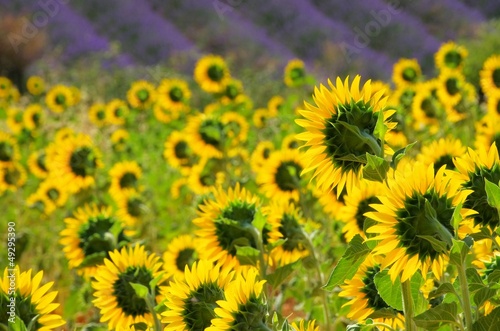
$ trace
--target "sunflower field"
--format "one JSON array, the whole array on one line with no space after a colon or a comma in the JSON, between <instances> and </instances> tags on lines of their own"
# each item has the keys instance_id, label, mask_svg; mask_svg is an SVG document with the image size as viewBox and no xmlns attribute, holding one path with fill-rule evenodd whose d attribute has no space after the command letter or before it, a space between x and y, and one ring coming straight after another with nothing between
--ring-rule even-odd
<instances>
[{"instance_id":1,"label":"sunflower field","mask_svg":"<svg viewBox=\"0 0 500 331\"><path fill-rule=\"evenodd\" d=\"M332 77L322 84L299 58L288 61L278 82L257 78L250 87L233 74L232 61L215 54L200 56L191 69L192 75L154 69L142 79L130 79L130 74L108 77L106 72L87 68L94 80L59 79L55 72L30 77L21 88L7 77L0 77L0 205L2 209L2 253L0 257L0 330L30 331L67 330L197 331L248 330L298 331L379 330L491 331L500 330L500 53L489 55L476 68L464 66L472 55L464 45L448 41L434 55L434 76L424 74L417 58L401 58L393 64L390 82L355 75Z\"/></svg>"}]
</instances>

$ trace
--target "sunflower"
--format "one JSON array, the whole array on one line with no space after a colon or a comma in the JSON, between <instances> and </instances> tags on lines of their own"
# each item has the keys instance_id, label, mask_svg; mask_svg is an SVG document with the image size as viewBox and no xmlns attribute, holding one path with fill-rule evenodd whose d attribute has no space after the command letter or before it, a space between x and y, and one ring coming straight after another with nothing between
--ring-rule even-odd
<instances>
[{"instance_id":1,"label":"sunflower","mask_svg":"<svg viewBox=\"0 0 500 331\"><path fill-rule=\"evenodd\" d=\"M367 233L376 235L368 240L381 240L372 252L376 255L385 255L380 268L390 267L389 274L393 282L400 275L403 283L420 270L425 277L429 267L438 279L442 274L455 231L452 224L452 216L457 205L463 202L470 191L460 190L460 182L449 176L444 176L445 167L441 168L435 173L433 164L428 166L419 162L406 164L395 171L393 175L387 177L387 186L383 195L377 196L382 204L370 204L377 211L364 214L377 223L367 229ZM442 243L443 249L439 249L426 238L432 237ZM465 218L470 211L463 207L460 212Z\"/></svg>"},{"instance_id":2,"label":"sunflower","mask_svg":"<svg viewBox=\"0 0 500 331\"><path fill-rule=\"evenodd\" d=\"M106 104L105 109L106 112L105 117L110 124L119 125L123 125L126 123L126 119L130 111L128 106L126 102L120 99L114 99Z\"/></svg>"},{"instance_id":3,"label":"sunflower","mask_svg":"<svg viewBox=\"0 0 500 331\"><path fill-rule=\"evenodd\" d=\"M66 190L65 185L61 178L55 177L48 177L42 182L40 184L37 190L37 192L48 199L52 202L57 206L60 207L64 206L68 199L68 193Z\"/></svg>"},{"instance_id":4,"label":"sunflower","mask_svg":"<svg viewBox=\"0 0 500 331\"><path fill-rule=\"evenodd\" d=\"M422 79L422 74L420 66L416 59L401 58L393 67L392 79L397 88L403 88L409 85L414 85Z\"/></svg>"},{"instance_id":5,"label":"sunflower","mask_svg":"<svg viewBox=\"0 0 500 331\"><path fill-rule=\"evenodd\" d=\"M384 91L382 97L389 97L392 93L392 91L390 85L383 81L377 80L372 80L371 85L372 90L372 94L375 94L380 91Z\"/></svg>"},{"instance_id":6,"label":"sunflower","mask_svg":"<svg viewBox=\"0 0 500 331\"><path fill-rule=\"evenodd\" d=\"M250 160L251 169L256 173L258 173L262 167L269 158L271 154L275 149L274 145L270 140L259 141L251 155Z\"/></svg>"},{"instance_id":7,"label":"sunflower","mask_svg":"<svg viewBox=\"0 0 500 331\"><path fill-rule=\"evenodd\" d=\"M370 204L381 203L377 196L383 193L383 183L361 180L358 186L354 187L352 191L344 196L344 201L345 205L338 211L340 220L346 223L345 224L342 230L346 240L346 242L350 242L355 235L358 234L365 239L367 238L365 232L368 223L365 213L372 211L375 211Z\"/></svg>"},{"instance_id":8,"label":"sunflower","mask_svg":"<svg viewBox=\"0 0 500 331\"><path fill-rule=\"evenodd\" d=\"M285 99L282 96L276 95L269 99L269 100L267 104L267 108L272 117L274 117L278 115L281 111L285 103Z\"/></svg>"},{"instance_id":9,"label":"sunflower","mask_svg":"<svg viewBox=\"0 0 500 331\"><path fill-rule=\"evenodd\" d=\"M270 255L272 260L276 262L276 265L281 266L293 263L309 255L309 252L306 246L306 239L302 227L306 222L298 208L294 204L281 202L274 202L269 206L264 208L264 214L268 215L268 221L272 228L277 228L281 236L269 240L270 244L275 243L280 239L286 240L283 244L278 246L271 251Z\"/></svg>"},{"instance_id":10,"label":"sunflower","mask_svg":"<svg viewBox=\"0 0 500 331\"><path fill-rule=\"evenodd\" d=\"M491 94L495 92L497 93L500 92L500 55L492 55L484 62L482 70L480 72L480 84L481 88L485 95L489 96Z\"/></svg>"},{"instance_id":11,"label":"sunflower","mask_svg":"<svg viewBox=\"0 0 500 331\"><path fill-rule=\"evenodd\" d=\"M96 281L92 282L92 286L95 290L93 303L100 310L101 314L100 322L107 322L109 331L114 329L121 330L133 324L144 323L150 328L154 323L153 317L150 312L144 299L139 297L131 285L131 283L141 284L149 289L151 280L160 277L154 292L156 302L155 306L163 300L164 296L164 291L162 285L167 279L165 275L161 275L161 270L162 264L154 253L148 254L145 250L144 246L138 245L134 247L123 247L121 251L115 250L109 253L109 258L104 259L104 264L99 266L95 275ZM150 295L154 293L149 292Z\"/></svg>"},{"instance_id":12,"label":"sunflower","mask_svg":"<svg viewBox=\"0 0 500 331\"><path fill-rule=\"evenodd\" d=\"M45 195L40 194L39 192L36 192L32 194L26 199L26 203L27 207L31 208L36 209L42 213L47 216L51 215L56 209L56 205Z\"/></svg>"},{"instance_id":13,"label":"sunflower","mask_svg":"<svg viewBox=\"0 0 500 331\"><path fill-rule=\"evenodd\" d=\"M54 140L57 143L63 143L69 138L75 136L75 134L74 130L68 127L64 127L57 130L55 135Z\"/></svg>"},{"instance_id":14,"label":"sunflower","mask_svg":"<svg viewBox=\"0 0 500 331\"><path fill-rule=\"evenodd\" d=\"M74 95L72 91L69 87L62 85L56 85L50 89L46 95L45 100L47 106L52 112L56 113L60 113L64 112L67 108L76 104L76 100L74 99Z\"/></svg>"},{"instance_id":15,"label":"sunflower","mask_svg":"<svg viewBox=\"0 0 500 331\"><path fill-rule=\"evenodd\" d=\"M385 141L389 146L395 150L398 150L407 146L408 144L408 139L405 133L405 126L406 128L405 117L407 117L403 115L399 112L397 112L389 119L396 124L391 131L387 131L385 137Z\"/></svg>"},{"instance_id":16,"label":"sunflower","mask_svg":"<svg viewBox=\"0 0 500 331\"><path fill-rule=\"evenodd\" d=\"M435 95L437 85L435 81L429 81L417 85L415 97L414 96L411 108L414 122L414 129L420 131L425 130L429 130L430 133L435 134L439 129L439 125L445 114L443 105Z\"/></svg>"},{"instance_id":17,"label":"sunflower","mask_svg":"<svg viewBox=\"0 0 500 331\"><path fill-rule=\"evenodd\" d=\"M243 92L243 85L241 81L233 78L230 78L227 82L222 92L221 93L221 100L222 104L226 104L233 103L237 100L238 96L242 94Z\"/></svg>"},{"instance_id":18,"label":"sunflower","mask_svg":"<svg viewBox=\"0 0 500 331\"><path fill-rule=\"evenodd\" d=\"M266 123L270 118L274 117L267 108L260 108L255 110L252 116L252 120L255 127L257 128L261 128L265 127L267 123Z\"/></svg>"},{"instance_id":19,"label":"sunflower","mask_svg":"<svg viewBox=\"0 0 500 331\"><path fill-rule=\"evenodd\" d=\"M202 260L193 263L192 267L186 266L181 277L170 283L166 290L169 294L164 304L170 309L162 314L162 322L166 324L165 331L170 331L207 330L211 325L212 319L216 317L214 310L217 306L217 302L225 298L225 292L234 276L234 271L229 267L222 267L206 260Z\"/></svg>"},{"instance_id":20,"label":"sunflower","mask_svg":"<svg viewBox=\"0 0 500 331\"><path fill-rule=\"evenodd\" d=\"M30 154L27 161L27 165L30 173L34 175L36 177L40 179L45 179L48 175L48 170L46 166L45 157L46 159L46 154L44 150L39 150L41 151L36 151Z\"/></svg>"},{"instance_id":21,"label":"sunflower","mask_svg":"<svg viewBox=\"0 0 500 331\"><path fill-rule=\"evenodd\" d=\"M500 92L495 92L497 93L492 93L488 96L487 101L487 114L491 114L494 116L500 117Z\"/></svg>"},{"instance_id":22,"label":"sunflower","mask_svg":"<svg viewBox=\"0 0 500 331\"><path fill-rule=\"evenodd\" d=\"M45 82L43 78L39 76L32 76L28 78L26 85L27 89L29 93L35 96L37 96L41 94L45 91Z\"/></svg>"},{"instance_id":23,"label":"sunflower","mask_svg":"<svg viewBox=\"0 0 500 331\"><path fill-rule=\"evenodd\" d=\"M13 85L10 79L4 76L0 76L0 99L7 99L8 96Z\"/></svg>"},{"instance_id":24,"label":"sunflower","mask_svg":"<svg viewBox=\"0 0 500 331\"><path fill-rule=\"evenodd\" d=\"M475 145L476 149L487 148L493 144L494 142L500 155L500 116L493 116L487 113L480 121L476 122L476 134Z\"/></svg>"},{"instance_id":25,"label":"sunflower","mask_svg":"<svg viewBox=\"0 0 500 331\"><path fill-rule=\"evenodd\" d=\"M236 257L237 250L235 246L250 246L254 248L258 248L255 233L257 231L252 224L258 212L262 212L259 199L237 183L234 189L230 187L227 191L220 187L214 191L214 197L211 199L206 199L199 207L198 217L193 220L194 224L200 228L195 233L200 239L200 249L205 252L206 258L224 265L234 262L236 266L240 266L239 262ZM277 229L277 224L269 224L260 236L264 242L266 240L270 241L280 237L281 235Z\"/></svg>"},{"instance_id":26,"label":"sunflower","mask_svg":"<svg viewBox=\"0 0 500 331\"><path fill-rule=\"evenodd\" d=\"M333 219L336 220L340 220L340 211L345 205L344 200L345 194L341 195L338 199L335 190L330 190L324 191L319 188L312 182L309 185L313 196L317 198L319 203L321 206L323 211Z\"/></svg>"},{"instance_id":27,"label":"sunflower","mask_svg":"<svg viewBox=\"0 0 500 331\"><path fill-rule=\"evenodd\" d=\"M72 217L68 217L64 219L66 226L60 233L61 238L59 242L63 247L63 251L68 261L68 265L70 269L78 269L78 273L84 277L89 278L96 275L97 265L102 265L105 258L109 258L109 253L115 249L120 248L131 241L125 234L125 229L123 225L113 214L111 207L102 206L98 208L95 204L87 205L75 210Z\"/></svg>"},{"instance_id":28,"label":"sunflower","mask_svg":"<svg viewBox=\"0 0 500 331\"><path fill-rule=\"evenodd\" d=\"M24 127L23 118L23 110L22 112L19 108L11 107L7 109L7 119L6 121L7 125L14 135L18 134L22 131Z\"/></svg>"},{"instance_id":29,"label":"sunflower","mask_svg":"<svg viewBox=\"0 0 500 331\"><path fill-rule=\"evenodd\" d=\"M139 184L139 181L142 175L142 169L136 161L124 161L116 163L110 170L109 174L111 181L109 192L111 196L116 196L123 195L125 190L126 191L131 189L140 192L142 188Z\"/></svg>"},{"instance_id":30,"label":"sunflower","mask_svg":"<svg viewBox=\"0 0 500 331\"><path fill-rule=\"evenodd\" d=\"M212 157L210 158L201 158L197 164L192 167L188 176L188 185L192 192L199 195L205 195L210 193L213 188L223 184L227 178L223 166L223 162L221 158Z\"/></svg>"},{"instance_id":31,"label":"sunflower","mask_svg":"<svg viewBox=\"0 0 500 331\"><path fill-rule=\"evenodd\" d=\"M380 295L375 284L375 277L381 270L381 258L378 256L368 255L357 271L353 278L345 281L341 288L340 297L352 298L342 306L347 306L351 307L346 317L361 322L365 321L370 315L379 310L383 309L387 309L393 312L398 318L377 318L373 321L384 323L390 325L395 329L402 329L404 325L404 318L401 311L396 311L387 304Z\"/></svg>"},{"instance_id":32,"label":"sunflower","mask_svg":"<svg viewBox=\"0 0 500 331\"><path fill-rule=\"evenodd\" d=\"M136 109L145 110L153 105L157 97L155 88L152 84L147 81L143 80L139 80L134 82L131 86L127 92L127 100L131 107Z\"/></svg>"},{"instance_id":33,"label":"sunflower","mask_svg":"<svg viewBox=\"0 0 500 331\"><path fill-rule=\"evenodd\" d=\"M284 150L290 149L291 150L298 149L303 145L302 141L298 140L296 136L296 134L289 134L284 137L283 138L281 144L281 149Z\"/></svg>"},{"instance_id":34,"label":"sunflower","mask_svg":"<svg viewBox=\"0 0 500 331\"><path fill-rule=\"evenodd\" d=\"M178 112L174 111L173 109L169 107L169 102L165 99L167 98L163 97L158 100L153 106L153 113L156 119L160 122L167 124L178 118L179 116Z\"/></svg>"},{"instance_id":35,"label":"sunflower","mask_svg":"<svg viewBox=\"0 0 500 331\"><path fill-rule=\"evenodd\" d=\"M465 77L460 72L447 70L442 72L441 72L438 78L439 83L437 91L437 95L440 101L445 105L449 107L453 107L457 105L460 101L462 97L462 91L466 82L465 81Z\"/></svg>"},{"instance_id":36,"label":"sunflower","mask_svg":"<svg viewBox=\"0 0 500 331\"><path fill-rule=\"evenodd\" d=\"M303 86L306 82L306 73L305 66L304 62L298 59L291 59L287 64L284 70L284 82L286 86L291 87L298 87Z\"/></svg>"},{"instance_id":37,"label":"sunflower","mask_svg":"<svg viewBox=\"0 0 500 331\"><path fill-rule=\"evenodd\" d=\"M301 320L298 325L296 322L291 323L292 331L320 331L320 327L315 325L316 321L315 320L309 321L306 325L304 320Z\"/></svg>"},{"instance_id":38,"label":"sunflower","mask_svg":"<svg viewBox=\"0 0 500 331\"><path fill-rule=\"evenodd\" d=\"M43 271L39 271L34 277L31 277L32 269L21 273L18 267L12 269L4 268L3 276L0 280L1 287L0 292L0 306L5 309L0 316L0 325L10 330L9 324L18 317L24 323L25 329L34 320L32 330L47 331L63 326L65 322L60 315L54 312L60 305L52 301L59 295L57 291L49 291L55 282L50 282L41 286L43 275ZM14 286L15 291L11 295L11 290ZM12 302L14 299L14 305L9 307ZM20 330L23 327L18 326Z\"/></svg>"},{"instance_id":39,"label":"sunflower","mask_svg":"<svg viewBox=\"0 0 500 331\"><path fill-rule=\"evenodd\" d=\"M32 131L40 127L43 121L43 109L41 105L39 104L29 104L25 109L23 113L23 126L27 129L31 131Z\"/></svg>"},{"instance_id":40,"label":"sunflower","mask_svg":"<svg viewBox=\"0 0 500 331\"><path fill-rule=\"evenodd\" d=\"M103 103L98 102L91 105L88 111L89 121L98 127L102 127L105 126L108 122L106 109L106 105Z\"/></svg>"},{"instance_id":41,"label":"sunflower","mask_svg":"<svg viewBox=\"0 0 500 331\"><path fill-rule=\"evenodd\" d=\"M263 194L270 199L278 199L286 201L299 201L300 191L303 187L300 174L305 167L305 163L301 154L298 150L282 150L272 152L268 159L263 165L257 174L256 180Z\"/></svg>"},{"instance_id":42,"label":"sunflower","mask_svg":"<svg viewBox=\"0 0 500 331\"><path fill-rule=\"evenodd\" d=\"M194 262L199 261L201 256L203 256L203 251L199 247L197 239L190 235L179 235L173 239L168 245L165 252L163 254L163 267L167 276L173 279L184 280L184 272L186 267L190 268Z\"/></svg>"},{"instance_id":43,"label":"sunflower","mask_svg":"<svg viewBox=\"0 0 500 331\"><path fill-rule=\"evenodd\" d=\"M214 116L208 116L204 114L201 114L189 117L187 125L185 129L186 136L188 136L190 140L190 145L194 152L204 157L221 157L226 143L225 127L222 121L218 118Z\"/></svg>"},{"instance_id":44,"label":"sunflower","mask_svg":"<svg viewBox=\"0 0 500 331\"><path fill-rule=\"evenodd\" d=\"M439 70L452 70L461 71L463 67L465 59L468 55L468 52L466 48L455 43L451 41L446 43L442 44L438 51L436 52L434 57L435 61L435 67Z\"/></svg>"},{"instance_id":45,"label":"sunflower","mask_svg":"<svg viewBox=\"0 0 500 331\"><path fill-rule=\"evenodd\" d=\"M27 175L26 171L20 163L14 163L7 166L0 167L0 193L8 190L13 192L24 185L27 179Z\"/></svg>"},{"instance_id":46,"label":"sunflower","mask_svg":"<svg viewBox=\"0 0 500 331\"><path fill-rule=\"evenodd\" d=\"M73 98L73 104L71 105L76 105L80 103L82 94L80 89L75 86L70 86L69 88L71 91Z\"/></svg>"},{"instance_id":47,"label":"sunflower","mask_svg":"<svg viewBox=\"0 0 500 331\"><path fill-rule=\"evenodd\" d=\"M208 55L203 57L196 63L194 71L194 79L204 91L211 93L218 93L222 92L227 84L230 80L230 73L226 63L222 57L213 55Z\"/></svg>"},{"instance_id":48,"label":"sunflower","mask_svg":"<svg viewBox=\"0 0 500 331\"><path fill-rule=\"evenodd\" d=\"M75 193L81 190L93 186L95 182L94 175L96 170L102 167L101 159L99 151L93 146L90 136L83 134L78 134L69 137L62 142L51 144L54 151L54 156L48 160L47 166L51 175L61 177L67 186L68 192Z\"/></svg>"},{"instance_id":49,"label":"sunflower","mask_svg":"<svg viewBox=\"0 0 500 331\"><path fill-rule=\"evenodd\" d=\"M139 221L139 220L144 214L146 210L146 207L144 199L138 191L131 189L124 189L120 195L116 195L112 196L118 208L116 212L117 217L122 220L125 225L129 227L134 227Z\"/></svg>"},{"instance_id":50,"label":"sunflower","mask_svg":"<svg viewBox=\"0 0 500 331\"><path fill-rule=\"evenodd\" d=\"M389 96L388 103L389 106L398 108L403 114L405 114L411 111L414 99L416 92L416 86L419 84L414 84L403 87L398 88Z\"/></svg>"},{"instance_id":51,"label":"sunflower","mask_svg":"<svg viewBox=\"0 0 500 331\"><path fill-rule=\"evenodd\" d=\"M212 319L212 325L204 330L208 331L242 330L269 330L270 328L266 325L266 321L269 315L267 303L263 293L263 288L265 280L257 281L257 270L252 267L246 274L238 275L235 280L230 283L225 292L225 299L217 301L219 307L215 309L216 318Z\"/></svg>"},{"instance_id":52,"label":"sunflower","mask_svg":"<svg viewBox=\"0 0 500 331\"><path fill-rule=\"evenodd\" d=\"M456 138L451 137L447 138L441 138L438 140L433 140L429 143L424 143L421 148L421 152L417 155L417 160L425 164L425 165L434 164L435 171L439 170L444 164L448 170L454 170L455 166L452 160L456 157L459 157L465 154L467 150L460 140Z\"/></svg>"},{"instance_id":53,"label":"sunflower","mask_svg":"<svg viewBox=\"0 0 500 331\"><path fill-rule=\"evenodd\" d=\"M458 171L453 173L461 182L461 186L464 190L468 190L472 191L464 201L463 206L474 210L478 213L474 215L474 225L489 226L494 230L499 224L499 217L497 209L489 205L487 198L485 187L485 181L488 180L493 183L500 183L500 163L498 150L494 142L489 148L480 147L476 150L469 149L465 155L454 159L455 165Z\"/></svg>"},{"instance_id":54,"label":"sunflower","mask_svg":"<svg viewBox=\"0 0 500 331\"><path fill-rule=\"evenodd\" d=\"M191 165L192 160L194 153L189 145L189 141L188 137L180 131L173 131L169 136L165 142L163 156L167 163L174 168L180 170L181 172L185 172L189 170Z\"/></svg>"},{"instance_id":55,"label":"sunflower","mask_svg":"<svg viewBox=\"0 0 500 331\"><path fill-rule=\"evenodd\" d=\"M316 106L305 103L307 109L299 111L306 119L299 119L295 122L307 130L297 135L297 139L306 141L307 150L302 157L306 165L302 173L306 173L314 170L313 178L317 177L318 185L325 189L331 189L337 186L339 196L344 188L348 191L359 182L366 153L379 156L383 156L384 151L380 139L374 131L379 113L383 111L384 125L392 128L393 124L386 121L395 112L383 110L387 98L381 98L383 90L372 96L370 80L359 91L360 76L356 76L350 88L348 78L343 82L337 77L336 86L330 81L331 92L325 87L316 88L313 96Z\"/></svg>"},{"instance_id":56,"label":"sunflower","mask_svg":"<svg viewBox=\"0 0 500 331\"><path fill-rule=\"evenodd\" d=\"M110 138L112 145L113 150L116 152L121 152L126 151L128 147L127 143L130 137L130 135L127 130L123 129L118 129L112 133Z\"/></svg>"},{"instance_id":57,"label":"sunflower","mask_svg":"<svg viewBox=\"0 0 500 331\"><path fill-rule=\"evenodd\" d=\"M224 136L231 142L232 147L238 146L247 141L249 126L247 120L241 115L233 111L229 111L224 113L221 117L221 122L223 123L225 132Z\"/></svg>"},{"instance_id":58,"label":"sunflower","mask_svg":"<svg viewBox=\"0 0 500 331\"><path fill-rule=\"evenodd\" d=\"M188 85L186 81L178 79L163 79L157 89L158 97L158 101L163 104L165 108L176 114L187 111L189 108L189 103L191 96L191 92Z\"/></svg>"},{"instance_id":59,"label":"sunflower","mask_svg":"<svg viewBox=\"0 0 500 331\"><path fill-rule=\"evenodd\" d=\"M15 139L10 135L4 132L0 131L0 168L3 167L14 164L20 157L19 149Z\"/></svg>"}]
</instances>

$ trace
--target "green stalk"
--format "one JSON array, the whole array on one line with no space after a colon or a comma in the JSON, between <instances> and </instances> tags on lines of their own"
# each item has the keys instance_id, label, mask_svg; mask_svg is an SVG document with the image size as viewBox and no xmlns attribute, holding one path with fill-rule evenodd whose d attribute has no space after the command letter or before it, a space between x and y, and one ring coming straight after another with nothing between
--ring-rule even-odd
<instances>
[{"instance_id":1,"label":"green stalk","mask_svg":"<svg viewBox=\"0 0 500 331\"><path fill-rule=\"evenodd\" d=\"M161 331L162 329L161 323L155 310L154 303L155 300L153 296L149 295L148 295L146 299L145 299L147 306L153 317L154 321L154 330L157 331Z\"/></svg>"},{"instance_id":2,"label":"green stalk","mask_svg":"<svg viewBox=\"0 0 500 331\"><path fill-rule=\"evenodd\" d=\"M404 312L405 320L405 330L408 331L416 331L416 326L413 321L414 312L413 301L412 302L411 287L410 281L409 279L402 283L403 308Z\"/></svg>"},{"instance_id":3,"label":"green stalk","mask_svg":"<svg viewBox=\"0 0 500 331\"><path fill-rule=\"evenodd\" d=\"M472 329L473 321L471 308L470 297L466 275L465 266L463 263L458 267L458 276L460 284L461 291L462 297L462 308L464 312L466 324L466 330L471 331Z\"/></svg>"}]
</instances>

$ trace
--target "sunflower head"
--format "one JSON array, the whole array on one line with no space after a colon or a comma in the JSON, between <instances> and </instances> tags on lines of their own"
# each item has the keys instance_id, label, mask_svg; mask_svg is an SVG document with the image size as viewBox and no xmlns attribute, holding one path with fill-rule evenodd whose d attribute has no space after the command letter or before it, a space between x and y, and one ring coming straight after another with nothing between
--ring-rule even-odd
<instances>
[{"instance_id":1,"label":"sunflower head","mask_svg":"<svg viewBox=\"0 0 500 331\"><path fill-rule=\"evenodd\" d=\"M127 92L127 100L132 107L138 109L144 110L152 106L157 97L156 89L155 89L154 85L147 81L143 80L140 80L133 83L130 88Z\"/></svg>"},{"instance_id":2,"label":"sunflower head","mask_svg":"<svg viewBox=\"0 0 500 331\"><path fill-rule=\"evenodd\" d=\"M27 89L29 93L35 96L42 94L45 90L45 82L43 78L39 76L32 76L28 78L27 83Z\"/></svg>"},{"instance_id":3,"label":"sunflower head","mask_svg":"<svg viewBox=\"0 0 500 331\"><path fill-rule=\"evenodd\" d=\"M4 166L12 164L20 157L19 152L17 144L14 138L4 132L0 132L0 166Z\"/></svg>"},{"instance_id":4,"label":"sunflower head","mask_svg":"<svg viewBox=\"0 0 500 331\"><path fill-rule=\"evenodd\" d=\"M410 59L402 58L394 65L393 70L393 74L392 78L394 83L396 87L401 88L409 85L413 85L421 80L422 76L421 69L419 64L416 59Z\"/></svg>"},{"instance_id":5,"label":"sunflower head","mask_svg":"<svg viewBox=\"0 0 500 331\"><path fill-rule=\"evenodd\" d=\"M461 70L463 67L465 59L468 55L468 51L464 47L452 42L447 43L443 44L435 55L435 64L436 68L440 70L444 69L453 70Z\"/></svg>"},{"instance_id":6,"label":"sunflower head","mask_svg":"<svg viewBox=\"0 0 500 331\"><path fill-rule=\"evenodd\" d=\"M226 63L222 57L213 55L207 55L199 60L195 66L194 75L194 79L200 86L204 91L211 93L219 93L223 91L230 79L230 73Z\"/></svg>"},{"instance_id":7,"label":"sunflower head","mask_svg":"<svg viewBox=\"0 0 500 331\"><path fill-rule=\"evenodd\" d=\"M284 73L284 82L286 86L291 87L296 87L304 85L306 79L306 75L305 66L304 62L298 59L293 59L288 62L285 68Z\"/></svg>"},{"instance_id":8,"label":"sunflower head","mask_svg":"<svg viewBox=\"0 0 500 331\"><path fill-rule=\"evenodd\" d=\"M184 272L186 267L191 268L194 262L198 261L203 254L202 250L199 249L198 241L190 235L181 235L174 238L168 245L163 257L164 264L163 266L168 276L180 280L184 278Z\"/></svg>"},{"instance_id":9,"label":"sunflower head","mask_svg":"<svg viewBox=\"0 0 500 331\"><path fill-rule=\"evenodd\" d=\"M480 83L482 91L488 96L492 94L492 93L496 93L500 92L500 55L493 55L484 62L483 67L480 73Z\"/></svg>"}]
</instances>

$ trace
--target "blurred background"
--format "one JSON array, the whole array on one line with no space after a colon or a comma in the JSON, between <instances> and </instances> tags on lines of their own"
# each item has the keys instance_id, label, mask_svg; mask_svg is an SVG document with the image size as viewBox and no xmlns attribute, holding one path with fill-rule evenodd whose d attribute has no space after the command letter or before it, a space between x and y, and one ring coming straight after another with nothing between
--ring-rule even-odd
<instances>
[{"instance_id":1,"label":"blurred background","mask_svg":"<svg viewBox=\"0 0 500 331\"><path fill-rule=\"evenodd\" d=\"M246 75L242 70L277 72L279 76L287 61L293 58L301 58L309 69L321 82L330 77L358 73L367 78L390 80L392 65L401 57L418 59L424 73L431 76L433 68L433 54L444 41L457 40L469 48L471 67L476 61L479 68L487 56L500 46L500 31L497 19L500 15L500 1L482 0L348 0L105 0L0 0L0 75L7 75L18 84L31 74L58 72L59 76L84 74L93 67L95 71L121 69L135 70L161 67L166 73L170 70L191 75L193 64L201 55L211 53L222 55L228 60L232 71L240 77ZM147 76L148 72L140 71L139 76ZM475 78L467 77L473 83Z\"/></svg>"}]
</instances>

